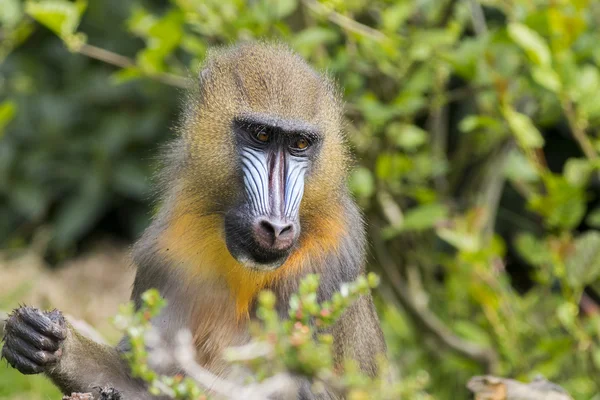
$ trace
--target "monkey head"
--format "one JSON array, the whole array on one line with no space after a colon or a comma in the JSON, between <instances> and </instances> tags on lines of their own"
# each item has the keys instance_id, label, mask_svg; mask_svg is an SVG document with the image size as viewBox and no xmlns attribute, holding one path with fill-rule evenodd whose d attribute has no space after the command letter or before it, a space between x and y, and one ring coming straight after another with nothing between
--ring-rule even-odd
<instances>
[{"instance_id":1,"label":"monkey head","mask_svg":"<svg viewBox=\"0 0 600 400\"><path fill-rule=\"evenodd\" d=\"M282 266L298 246L304 235L310 235L312 227L323 226L316 221L332 213L344 185L347 159L341 127L341 103L333 85L315 71L300 57L284 47L261 44L247 44L212 53L200 75L199 91L193 97L185 122L184 140L189 150L186 165L188 181L184 186L197 189L203 211L219 213L223 216L223 238L230 253L241 264L254 270L272 270Z\"/></svg>"}]
</instances>

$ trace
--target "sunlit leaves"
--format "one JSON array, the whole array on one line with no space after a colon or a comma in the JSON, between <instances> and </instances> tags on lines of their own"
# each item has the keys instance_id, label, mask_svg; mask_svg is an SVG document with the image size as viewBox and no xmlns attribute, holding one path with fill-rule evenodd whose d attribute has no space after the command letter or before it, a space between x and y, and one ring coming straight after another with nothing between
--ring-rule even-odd
<instances>
[{"instance_id":1,"label":"sunlit leaves","mask_svg":"<svg viewBox=\"0 0 600 400\"><path fill-rule=\"evenodd\" d=\"M415 5L413 1L399 1L383 10L382 15L382 27L385 31L394 32L398 31L404 24L407 19L412 15Z\"/></svg>"},{"instance_id":2,"label":"sunlit leaves","mask_svg":"<svg viewBox=\"0 0 600 400\"><path fill-rule=\"evenodd\" d=\"M73 2L65 0L42 0L38 1L30 0L26 4L25 9L26 13L61 37L68 45L76 46L86 38L81 34L75 34L81 19L81 17L87 6L87 0L77 0Z\"/></svg>"},{"instance_id":3,"label":"sunlit leaves","mask_svg":"<svg viewBox=\"0 0 600 400\"><path fill-rule=\"evenodd\" d=\"M520 46L527 54L530 59L536 64L542 66L547 66L551 64L551 54L547 44L541 35L525 25L516 22L508 24L508 33L512 40Z\"/></svg>"},{"instance_id":4,"label":"sunlit leaves","mask_svg":"<svg viewBox=\"0 0 600 400\"><path fill-rule=\"evenodd\" d=\"M305 56L309 56L317 47L332 43L339 37L333 30L315 26L302 30L295 35L292 40L292 44L299 53Z\"/></svg>"},{"instance_id":5,"label":"sunlit leaves","mask_svg":"<svg viewBox=\"0 0 600 400\"><path fill-rule=\"evenodd\" d=\"M580 288L595 281L600 275L600 233L596 231L591 231L582 234L574 240L574 246L567 258L565 267L567 279L572 286Z\"/></svg>"},{"instance_id":6,"label":"sunlit leaves","mask_svg":"<svg viewBox=\"0 0 600 400\"><path fill-rule=\"evenodd\" d=\"M561 88L562 84L558 75L553 69L547 66L533 66L532 69L532 76L535 81L542 86L551 91L555 92L559 92Z\"/></svg>"},{"instance_id":7,"label":"sunlit leaves","mask_svg":"<svg viewBox=\"0 0 600 400\"><path fill-rule=\"evenodd\" d=\"M298 4L297 0L271 0L266 3L272 8L273 12L275 18L279 19L287 17L291 14L296 10Z\"/></svg>"},{"instance_id":8,"label":"sunlit leaves","mask_svg":"<svg viewBox=\"0 0 600 400\"><path fill-rule=\"evenodd\" d=\"M427 132L420 128L414 125L397 123L393 123L388 126L386 132L387 136L399 147L408 151L412 151L417 149L427 142Z\"/></svg>"},{"instance_id":9,"label":"sunlit leaves","mask_svg":"<svg viewBox=\"0 0 600 400\"><path fill-rule=\"evenodd\" d=\"M526 149L539 148L544 145L544 140L541 134L532 121L527 115L518 112L508 105L503 108L503 114L512 132L520 145L521 146Z\"/></svg>"},{"instance_id":10,"label":"sunlit leaves","mask_svg":"<svg viewBox=\"0 0 600 400\"><path fill-rule=\"evenodd\" d=\"M13 27L17 25L22 17L23 12L21 0L0 0L0 10L3 10L0 14L0 22L3 27Z\"/></svg>"},{"instance_id":11,"label":"sunlit leaves","mask_svg":"<svg viewBox=\"0 0 600 400\"><path fill-rule=\"evenodd\" d=\"M524 259L531 265L537 266L550 265L553 261L551 252L547 243L530 233L522 232L524 233L519 234L514 241L515 248Z\"/></svg>"},{"instance_id":12,"label":"sunlit leaves","mask_svg":"<svg viewBox=\"0 0 600 400\"><path fill-rule=\"evenodd\" d=\"M183 36L183 27L184 15L178 10L173 10L158 18L139 7L132 16L129 22L129 28L139 36L145 39L147 43L147 47L138 53L136 58L138 66L144 71L151 73L157 73L166 69L165 59L181 44Z\"/></svg>"},{"instance_id":13,"label":"sunlit leaves","mask_svg":"<svg viewBox=\"0 0 600 400\"><path fill-rule=\"evenodd\" d=\"M586 208L586 201L585 190L580 186L575 186L570 183L563 177L559 175L548 174L543 177L545 188L545 193L536 194L530 198L529 203L530 208L544 217L546 223L549 227L567 229L572 229L578 225L585 214Z\"/></svg>"},{"instance_id":14,"label":"sunlit leaves","mask_svg":"<svg viewBox=\"0 0 600 400\"><path fill-rule=\"evenodd\" d=\"M600 72L597 66L586 64L579 69L571 90L573 98L578 103L578 111L586 118L596 122L600 121L600 101L598 101L598 94L600 91Z\"/></svg>"},{"instance_id":15,"label":"sunlit leaves","mask_svg":"<svg viewBox=\"0 0 600 400\"><path fill-rule=\"evenodd\" d=\"M449 214L448 209L445 205L437 203L432 203L419 206L410 209L405 212L404 217L401 224L389 227L383 230L382 234L384 238L388 239L392 238L402 232L413 231L420 231L433 228L438 224L443 223Z\"/></svg>"},{"instance_id":16,"label":"sunlit leaves","mask_svg":"<svg viewBox=\"0 0 600 400\"><path fill-rule=\"evenodd\" d=\"M565 162L563 174L566 181L570 184L574 186L585 187L588 182L592 172L594 169L594 165L590 161L586 159L570 158Z\"/></svg>"}]
</instances>

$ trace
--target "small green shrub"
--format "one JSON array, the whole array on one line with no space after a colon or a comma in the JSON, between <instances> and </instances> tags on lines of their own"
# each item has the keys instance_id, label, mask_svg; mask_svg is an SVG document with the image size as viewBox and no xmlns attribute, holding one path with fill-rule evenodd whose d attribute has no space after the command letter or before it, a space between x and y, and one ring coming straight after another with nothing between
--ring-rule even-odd
<instances>
[{"instance_id":1,"label":"small green shrub","mask_svg":"<svg viewBox=\"0 0 600 400\"><path fill-rule=\"evenodd\" d=\"M289 386L293 384L289 376L302 376L311 380L313 387L318 390L326 387L333 388L338 394L350 399L430 399L422 389L427 382L427 374L423 372L417 373L415 377L395 382L390 381L391 372L383 359L381 363L382 377L372 379L362 374L352 361L346 363L342 374L337 371L332 358L332 336L324 332L331 326L352 303L378 285L378 279L374 273L350 283L344 284L331 300L321 303L317 303L318 275L309 275L302 280L298 292L290 298L289 319L282 321L275 308L275 297L272 292L264 291L259 295L257 314L259 321L253 321L251 328L251 342L241 348L229 348L223 356L234 366L241 366L250 373L244 383L234 382L222 382L207 371L202 372L209 377L208 382L215 383L215 393L227 396L241 396L244 391L266 398L266 394L272 394L265 384L261 392L261 384L271 379L280 379ZM149 367L148 362L152 357L148 349L148 342L156 343L150 320L158 315L166 302L156 290L149 290L142 295L142 306L136 312L132 303L124 307L116 318L116 324L128 337L131 349L124 354L132 369L133 375L147 381L150 393L166 395L176 399L199 399L206 395L201 382L194 381L191 377L176 376L172 377L159 375ZM188 347L192 343L186 343L181 350L185 354L193 354ZM181 364L184 371L191 368ZM185 363L194 361L190 358Z\"/></svg>"}]
</instances>

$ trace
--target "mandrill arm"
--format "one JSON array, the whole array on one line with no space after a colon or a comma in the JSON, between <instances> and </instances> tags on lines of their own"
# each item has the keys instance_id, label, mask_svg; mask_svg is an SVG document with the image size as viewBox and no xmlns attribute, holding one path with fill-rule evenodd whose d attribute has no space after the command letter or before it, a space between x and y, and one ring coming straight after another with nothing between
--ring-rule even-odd
<instances>
[{"instance_id":1,"label":"mandrill arm","mask_svg":"<svg viewBox=\"0 0 600 400\"><path fill-rule=\"evenodd\" d=\"M43 312L31 307L22 307L15 310L6 322L2 356L12 366L25 374L45 373L64 393L79 392L91 392L97 395L102 388L109 386L117 389L124 399L140 400L155 399L145 389L143 383L131 377L127 363L121 358L120 351L116 348L99 344L83 336L67 323L59 311Z\"/></svg>"},{"instance_id":2,"label":"mandrill arm","mask_svg":"<svg viewBox=\"0 0 600 400\"><path fill-rule=\"evenodd\" d=\"M334 338L334 343L333 352L336 358L337 364L342 363L344 359L349 358L355 360L363 372L369 376L373 377L378 374L378 357L385 357L386 353L386 347L383 335L371 296L369 295L362 297L348 309L332 329L332 334Z\"/></svg>"}]
</instances>

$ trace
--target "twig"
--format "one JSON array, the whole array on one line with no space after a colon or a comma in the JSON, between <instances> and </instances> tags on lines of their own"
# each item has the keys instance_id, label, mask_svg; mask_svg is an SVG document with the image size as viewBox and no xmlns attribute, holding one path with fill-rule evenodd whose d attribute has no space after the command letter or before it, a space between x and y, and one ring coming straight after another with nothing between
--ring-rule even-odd
<instances>
[{"instance_id":1,"label":"twig","mask_svg":"<svg viewBox=\"0 0 600 400\"><path fill-rule=\"evenodd\" d=\"M467 385L468 389L475 394L475 400L495 400L499 399L504 400L572 400L572 397L561 387L541 377L536 378L532 382L527 384L511 379L502 378L488 375L489 376L477 376L472 378Z\"/></svg>"},{"instance_id":2,"label":"twig","mask_svg":"<svg viewBox=\"0 0 600 400\"><path fill-rule=\"evenodd\" d=\"M431 137L431 145L432 157L437 160L441 160L447 163L448 121L448 107L445 103L443 94L445 90L448 76L442 74L438 68L434 80L431 106L427 123L427 127ZM433 178L436 190L442 194L447 193L448 185L447 177L441 174Z\"/></svg>"},{"instance_id":3,"label":"twig","mask_svg":"<svg viewBox=\"0 0 600 400\"><path fill-rule=\"evenodd\" d=\"M235 362L246 361L255 359L259 357L265 357L271 354L273 350L272 346L265 342L258 342L254 341L247 344L226 349L224 357L228 362Z\"/></svg>"},{"instance_id":4,"label":"twig","mask_svg":"<svg viewBox=\"0 0 600 400\"><path fill-rule=\"evenodd\" d=\"M302 3L314 12L327 17L332 23L336 24L344 29L372 39L376 41L384 41L389 38L383 33L375 29L360 23L354 20L336 12L321 4L315 0L302 0Z\"/></svg>"},{"instance_id":5,"label":"twig","mask_svg":"<svg viewBox=\"0 0 600 400\"><path fill-rule=\"evenodd\" d=\"M219 377L213 374L196 363L195 358L195 351L192 345L192 334L188 331L182 331L177 336L177 346L174 352L174 358L186 374L203 387L229 399L236 399L241 398L249 400L267 400L275 395L279 398L283 399L296 397L295 386L292 378L287 374L281 373L267 379L260 383L252 384L243 386L228 380Z\"/></svg>"},{"instance_id":6,"label":"twig","mask_svg":"<svg viewBox=\"0 0 600 400\"><path fill-rule=\"evenodd\" d=\"M392 288L397 297L413 320L425 329L443 344L450 349L460 354L483 364L488 372L492 372L498 370L498 357L495 351L491 348L483 347L465 340L457 336L432 312L427 307L417 303L411 296L410 292L399 272L396 265L389 255L374 226L372 235L371 235L374 245L374 250L381 265L390 280Z\"/></svg>"},{"instance_id":7,"label":"twig","mask_svg":"<svg viewBox=\"0 0 600 400\"><path fill-rule=\"evenodd\" d=\"M120 68L126 68L133 67L137 64L130 58L89 44L83 44L75 50L78 53ZM191 87L191 80L185 77L163 72L164 73L152 74L147 75L150 77L168 85L184 89L187 89Z\"/></svg>"},{"instance_id":8,"label":"twig","mask_svg":"<svg viewBox=\"0 0 600 400\"><path fill-rule=\"evenodd\" d=\"M129 58L121 55L98 47L88 44L83 44L75 50L79 53L87 56L121 68L126 68L134 66L136 64Z\"/></svg>"},{"instance_id":9,"label":"twig","mask_svg":"<svg viewBox=\"0 0 600 400\"><path fill-rule=\"evenodd\" d=\"M587 158L591 160L594 160L599 157L593 145L586 134L585 131L577 121L576 114L571 101L567 99L562 101L562 106L566 116L570 128L574 138L577 142Z\"/></svg>"}]
</instances>

